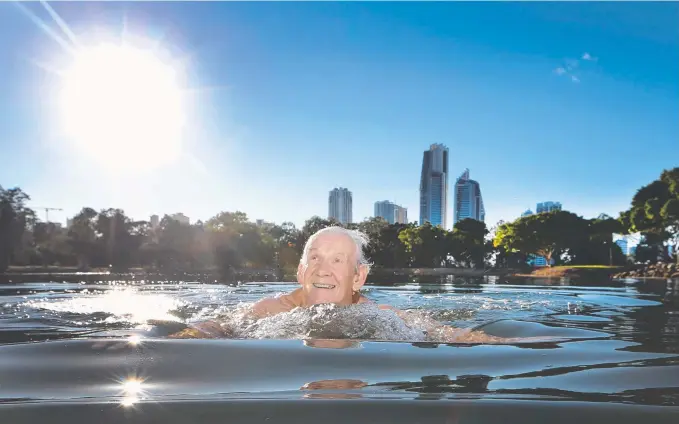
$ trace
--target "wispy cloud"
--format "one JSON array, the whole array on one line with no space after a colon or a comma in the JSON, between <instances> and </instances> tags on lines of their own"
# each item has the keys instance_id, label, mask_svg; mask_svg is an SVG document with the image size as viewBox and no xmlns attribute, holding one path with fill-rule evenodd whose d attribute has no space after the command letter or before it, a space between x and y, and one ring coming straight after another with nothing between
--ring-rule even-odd
<instances>
[{"instance_id":1,"label":"wispy cloud","mask_svg":"<svg viewBox=\"0 0 679 424\"><path fill-rule=\"evenodd\" d=\"M579 61L574 59L567 59L565 60L566 68L569 71L575 70L579 65Z\"/></svg>"},{"instance_id":2,"label":"wispy cloud","mask_svg":"<svg viewBox=\"0 0 679 424\"><path fill-rule=\"evenodd\" d=\"M582 54L581 59L565 59L563 65L558 67L553 72L559 76L565 76L569 78L573 83L578 83L581 81L580 76L576 74L581 67L581 63L586 62L594 62L598 61L598 58L587 52Z\"/></svg>"},{"instance_id":3,"label":"wispy cloud","mask_svg":"<svg viewBox=\"0 0 679 424\"><path fill-rule=\"evenodd\" d=\"M595 62L598 61L598 58L591 55L590 53L586 52L582 55L581 59L587 61L591 61Z\"/></svg>"}]
</instances>

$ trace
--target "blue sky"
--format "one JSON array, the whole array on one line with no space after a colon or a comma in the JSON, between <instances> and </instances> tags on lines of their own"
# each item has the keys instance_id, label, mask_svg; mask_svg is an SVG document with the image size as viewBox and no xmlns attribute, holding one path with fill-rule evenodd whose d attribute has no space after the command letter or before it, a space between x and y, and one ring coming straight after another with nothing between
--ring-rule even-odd
<instances>
[{"instance_id":1,"label":"blue sky","mask_svg":"<svg viewBox=\"0 0 679 424\"><path fill-rule=\"evenodd\" d=\"M626 208L636 189L656 178L663 169L679 165L679 31L677 3L428 3L217 3L51 3L78 41L92 42L103 34L127 34L154 39L186 70L190 87L191 132L184 137L184 153L176 162L156 168L112 171L77 149L70 141L58 135L53 93L66 52L29 14L41 20L64 39L68 39L40 3L18 5L0 2L0 157L0 185L21 187L32 196L32 205L64 208L64 212L52 212L49 218L63 221L83 207L120 207L137 219L181 211L193 219L206 219L222 210L242 210L251 217L300 225L311 215L327 216L327 191L340 185L353 191L355 221L372 215L375 200L392 200L408 208L409 221L418 220L418 191L422 154L433 142L450 147L450 185L466 167L481 185L490 227L500 219L512 220L541 200L561 201L565 208L590 218L602 212L614 215Z\"/></svg>"}]
</instances>

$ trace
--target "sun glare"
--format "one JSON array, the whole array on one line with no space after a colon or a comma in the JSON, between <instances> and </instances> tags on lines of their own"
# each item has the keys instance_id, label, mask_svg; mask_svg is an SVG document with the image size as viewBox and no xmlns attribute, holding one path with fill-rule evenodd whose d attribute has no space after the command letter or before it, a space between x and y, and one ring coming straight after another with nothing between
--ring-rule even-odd
<instances>
[{"instance_id":1,"label":"sun glare","mask_svg":"<svg viewBox=\"0 0 679 424\"><path fill-rule=\"evenodd\" d=\"M66 136L91 158L114 169L130 170L156 167L173 161L179 155L184 124L183 95L177 70L157 57L152 52L129 46L110 44L101 44L96 46L78 50L70 66L63 75L59 99L59 106Z\"/></svg>"}]
</instances>

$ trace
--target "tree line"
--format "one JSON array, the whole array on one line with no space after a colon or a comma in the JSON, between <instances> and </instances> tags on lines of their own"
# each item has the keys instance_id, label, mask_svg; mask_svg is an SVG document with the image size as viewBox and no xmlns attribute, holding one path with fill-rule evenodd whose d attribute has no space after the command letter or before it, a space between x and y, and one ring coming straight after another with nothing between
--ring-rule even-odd
<instances>
[{"instance_id":1,"label":"tree line","mask_svg":"<svg viewBox=\"0 0 679 424\"><path fill-rule=\"evenodd\" d=\"M119 270L142 267L162 271L196 271L215 270L226 272L241 269L280 269L291 274L296 268L306 240L319 229L340 223L330 219L313 216L300 229L288 221L281 224L253 222L242 212L222 212L207 220L188 225L166 216L153 228L149 222L133 220L120 209L95 210L86 207L73 217L68 228L51 222L42 222L26 204L31 198L19 188L4 189L0 185L0 273L10 266L41 266L52 265L85 269L104 267ZM366 253L376 268L445 267L499 267L522 268L531 256L542 256L550 263L568 265L623 264L628 260L613 240L613 233L641 233L642 240L636 251L636 261L670 260L664 245L670 243L677 247L679 228L679 168L663 171L658 179L640 188L632 198L630 208L615 218L605 215L587 219L568 211L557 211L521 217L511 222L500 222L490 230L484 222L468 219L457 222L452 230L426 224L390 224L380 217L344 226L365 232L371 240Z\"/></svg>"}]
</instances>

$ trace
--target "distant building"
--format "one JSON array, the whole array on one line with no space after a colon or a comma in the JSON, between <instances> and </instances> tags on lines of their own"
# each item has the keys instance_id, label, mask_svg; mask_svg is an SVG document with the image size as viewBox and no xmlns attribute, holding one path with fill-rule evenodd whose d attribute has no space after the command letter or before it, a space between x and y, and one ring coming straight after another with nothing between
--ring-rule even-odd
<instances>
[{"instance_id":1,"label":"distant building","mask_svg":"<svg viewBox=\"0 0 679 424\"><path fill-rule=\"evenodd\" d=\"M403 207L397 205L397 207L395 210L395 223L406 224L408 223L407 210L407 208Z\"/></svg>"},{"instance_id":2,"label":"distant building","mask_svg":"<svg viewBox=\"0 0 679 424\"><path fill-rule=\"evenodd\" d=\"M469 171L467 168L460 177L456 180L454 196L454 210L453 225L462 220L470 218L481 222L485 221L485 210L480 185L477 181L470 179Z\"/></svg>"},{"instance_id":3,"label":"distant building","mask_svg":"<svg viewBox=\"0 0 679 424\"><path fill-rule=\"evenodd\" d=\"M533 215L533 211L529 209L527 210L521 214L521 217L525 217L528 216Z\"/></svg>"},{"instance_id":4,"label":"distant building","mask_svg":"<svg viewBox=\"0 0 679 424\"><path fill-rule=\"evenodd\" d=\"M159 224L159 216L157 215L151 215L150 220L150 225L152 229L154 229L158 228Z\"/></svg>"},{"instance_id":5,"label":"distant building","mask_svg":"<svg viewBox=\"0 0 679 424\"><path fill-rule=\"evenodd\" d=\"M66 227L67 229L71 227L73 223L73 219L71 218L67 218L66 223Z\"/></svg>"},{"instance_id":6,"label":"distant building","mask_svg":"<svg viewBox=\"0 0 679 424\"><path fill-rule=\"evenodd\" d=\"M628 243L626 239L622 238L614 242L620 247L620 248L622 252L624 255L628 255Z\"/></svg>"},{"instance_id":7,"label":"distant building","mask_svg":"<svg viewBox=\"0 0 679 424\"><path fill-rule=\"evenodd\" d=\"M352 202L352 193L346 188L339 187L341 188L335 188L329 192L329 198L328 203L329 207L328 218L333 218L343 224L347 224L352 223L352 211L353 207Z\"/></svg>"},{"instance_id":8,"label":"distant building","mask_svg":"<svg viewBox=\"0 0 679 424\"><path fill-rule=\"evenodd\" d=\"M420 215L419 222L422 226L425 222L429 222L434 226L439 225L446 229L447 225L448 183L448 156L449 152L447 147L441 144L432 144L429 150L424 151L422 165L420 185Z\"/></svg>"},{"instance_id":9,"label":"distant building","mask_svg":"<svg viewBox=\"0 0 679 424\"><path fill-rule=\"evenodd\" d=\"M528 257L527 263L532 266L535 267L542 267L547 266L547 262L545 257L532 254L531 253ZM555 262L555 261L553 257L550 261L552 266Z\"/></svg>"},{"instance_id":10,"label":"distant building","mask_svg":"<svg viewBox=\"0 0 679 424\"><path fill-rule=\"evenodd\" d=\"M172 215L171 214L170 218L175 220L181 223L181 224L190 225L190 218L186 216L182 213L176 213Z\"/></svg>"},{"instance_id":11,"label":"distant building","mask_svg":"<svg viewBox=\"0 0 679 424\"><path fill-rule=\"evenodd\" d=\"M398 223L407 223L407 209L399 205L397 205L389 201L385 200L375 202L374 207L374 216L384 218L387 222L391 224Z\"/></svg>"},{"instance_id":12,"label":"distant building","mask_svg":"<svg viewBox=\"0 0 679 424\"><path fill-rule=\"evenodd\" d=\"M259 227L266 228L270 229L270 228L274 227L275 224L266 221L262 219L256 219L255 224Z\"/></svg>"},{"instance_id":13,"label":"distant building","mask_svg":"<svg viewBox=\"0 0 679 424\"><path fill-rule=\"evenodd\" d=\"M562 210L562 204L559 202L546 201L548 202L537 203L536 212L538 214L547 212L558 211Z\"/></svg>"}]
</instances>

